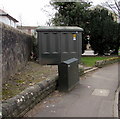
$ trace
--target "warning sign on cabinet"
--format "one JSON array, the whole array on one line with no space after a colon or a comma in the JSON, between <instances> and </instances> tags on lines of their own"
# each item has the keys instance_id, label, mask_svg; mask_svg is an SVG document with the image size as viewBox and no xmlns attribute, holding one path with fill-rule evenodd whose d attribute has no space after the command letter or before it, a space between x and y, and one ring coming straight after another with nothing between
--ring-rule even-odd
<instances>
[{"instance_id":1,"label":"warning sign on cabinet","mask_svg":"<svg viewBox=\"0 0 120 119\"><path fill-rule=\"evenodd\" d=\"M76 34L73 34L73 40L76 40Z\"/></svg>"}]
</instances>

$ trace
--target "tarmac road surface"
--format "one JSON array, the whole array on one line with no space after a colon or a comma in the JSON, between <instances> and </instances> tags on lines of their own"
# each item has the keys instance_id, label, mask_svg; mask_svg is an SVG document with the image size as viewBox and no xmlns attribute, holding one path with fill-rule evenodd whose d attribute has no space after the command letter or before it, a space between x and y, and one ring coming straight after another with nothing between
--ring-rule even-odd
<instances>
[{"instance_id":1,"label":"tarmac road surface","mask_svg":"<svg viewBox=\"0 0 120 119\"><path fill-rule=\"evenodd\" d=\"M114 113L114 102L115 92L118 86L118 63L116 63L97 70L91 73L88 73L87 75L80 79L79 85L76 86L71 92L65 93L54 92L51 96L47 98L37 105L24 116L27 117L113 117Z\"/></svg>"}]
</instances>

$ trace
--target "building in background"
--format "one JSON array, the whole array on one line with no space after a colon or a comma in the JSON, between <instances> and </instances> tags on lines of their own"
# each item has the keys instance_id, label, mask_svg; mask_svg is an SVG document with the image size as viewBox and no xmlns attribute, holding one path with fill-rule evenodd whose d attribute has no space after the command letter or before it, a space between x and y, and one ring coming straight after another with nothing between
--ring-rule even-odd
<instances>
[{"instance_id":1,"label":"building in background","mask_svg":"<svg viewBox=\"0 0 120 119\"><path fill-rule=\"evenodd\" d=\"M2 22L15 28L17 27L17 24L18 20L17 20L10 15L4 11L0 9L0 22Z\"/></svg>"},{"instance_id":2,"label":"building in background","mask_svg":"<svg viewBox=\"0 0 120 119\"><path fill-rule=\"evenodd\" d=\"M36 34L37 36L36 31L37 26L17 26L17 28L28 34L32 36L37 37Z\"/></svg>"}]
</instances>

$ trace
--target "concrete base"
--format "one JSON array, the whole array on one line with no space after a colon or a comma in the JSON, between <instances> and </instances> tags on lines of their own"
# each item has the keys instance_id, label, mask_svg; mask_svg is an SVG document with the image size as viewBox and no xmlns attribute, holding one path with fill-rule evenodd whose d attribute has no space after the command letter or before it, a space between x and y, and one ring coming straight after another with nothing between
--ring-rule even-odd
<instances>
[{"instance_id":1,"label":"concrete base","mask_svg":"<svg viewBox=\"0 0 120 119\"><path fill-rule=\"evenodd\" d=\"M96 56L98 54L94 54L94 51L92 50L85 50L85 52L81 55L84 56Z\"/></svg>"}]
</instances>

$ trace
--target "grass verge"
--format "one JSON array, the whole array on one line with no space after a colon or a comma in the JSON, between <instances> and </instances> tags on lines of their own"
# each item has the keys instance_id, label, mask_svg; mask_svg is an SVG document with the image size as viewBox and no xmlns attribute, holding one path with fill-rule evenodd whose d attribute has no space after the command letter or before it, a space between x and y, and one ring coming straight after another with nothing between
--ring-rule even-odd
<instances>
[{"instance_id":1,"label":"grass verge","mask_svg":"<svg viewBox=\"0 0 120 119\"><path fill-rule=\"evenodd\" d=\"M57 66L43 65L43 66L39 64L32 62L28 62L25 68L23 68L20 72L16 73L16 74L6 81L3 82L2 87L2 100L6 100L18 94L28 87L33 85L39 82L47 79L56 75L57 75Z\"/></svg>"},{"instance_id":2,"label":"grass verge","mask_svg":"<svg viewBox=\"0 0 120 119\"><path fill-rule=\"evenodd\" d=\"M97 56L95 57L81 57L81 63L86 66L89 67L93 67L94 66L96 61L108 59L114 57L112 56Z\"/></svg>"}]
</instances>

